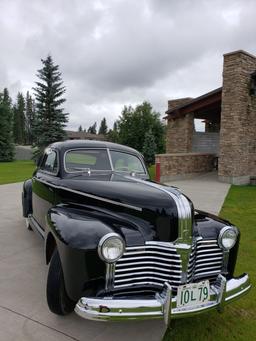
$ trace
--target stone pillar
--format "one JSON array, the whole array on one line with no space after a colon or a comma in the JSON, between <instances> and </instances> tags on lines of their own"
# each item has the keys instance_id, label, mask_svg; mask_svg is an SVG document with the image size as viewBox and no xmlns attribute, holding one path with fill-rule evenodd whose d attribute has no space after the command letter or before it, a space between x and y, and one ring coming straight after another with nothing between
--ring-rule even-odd
<instances>
[{"instance_id":1,"label":"stone pillar","mask_svg":"<svg viewBox=\"0 0 256 341\"><path fill-rule=\"evenodd\" d=\"M235 184L248 184L252 175L256 174L255 164L256 140L256 114L255 99L250 94L250 89L251 73L256 70L256 57L243 51L237 51L224 55L223 80L221 118L220 142L219 165L219 180Z\"/></svg>"},{"instance_id":2,"label":"stone pillar","mask_svg":"<svg viewBox=\"0 0 256 341\"><path fill-rule=\"evenodd\" d=\"M194 116L192 112L183 117L173 119L169 118L167 126L166 147L166 153L186 153L192 151L192 141L194 126Z\"/></svg>"}]
</instances>

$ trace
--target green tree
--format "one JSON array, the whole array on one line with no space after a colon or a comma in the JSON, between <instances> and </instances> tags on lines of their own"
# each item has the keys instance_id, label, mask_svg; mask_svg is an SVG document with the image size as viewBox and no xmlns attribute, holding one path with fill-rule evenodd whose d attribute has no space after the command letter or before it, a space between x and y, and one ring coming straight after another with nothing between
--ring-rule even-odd
<instances>
[{"instance_id":1,"label":"green tree","mask_svg":"<svg viewBox=\"0 0 256 341\"><path fill-rule=\"evenodd\" d=\"M149 166L155 163L155 156L157 148L155 141L155 139L151 129L147 132L146 132L143 146L142 151L143 154L147 165Z\"/></svg>"},{"instance_id":2,"label":"green tree","mask_svg":"<svg viewBox=\"0 0 256 341\"><path fill-rule=\"evenodd\" d=\"M65 113L62 105L66 100L63 96L66 90L61 77L61 73L59 70L59 66L54 64L52 57L49 55L45 60L41 59L43 65L42 69L38 70L37 75L40 81L34 82L37 84L33 89L35 93L36 115L35 123L33 131L34 136L36 136L35 145L40 154L48 144L58 141L64 140L66 136L64 129L68 120L68 113Z\"/></svg>"},{"instance_id":3,"label":"green tree","mask_svg":"<svg viewBox=\"0 0 256 341\"><path fill-rule=\"evenodd\" d=\"M25 127L25 101L23 95L19 92L17 96L17 101L13 108L14 116L13 132L14 136L14 142L21 145L25 144L26 140Z\"/></svg>"},{"instance_id":4,"label":"green tree","mask_svg":"<svg viewBox=\"0 0 256 341\"><path fill-rule=\"evenodd\" d=\"M118 121L115 121L113 125L113 129L110 129L107 136L108 136L108 140L112 142L118 143L119 141L119 134L118 125Z\"/></svg>"},{"instance_id":5,"label":"green tree","mask_svg":"<svg viewBox=\"0 0 256 341\"><path fill-rule=\"evenodd\" d=\"M25 124L26 140L26 144L30 144L29 145L33 144L34 141L33 130L35 122L35 105L31 95L30 94L28 90L26 94L25 105Z\"/></svg>"},{"instance_id":6,"label":"green tree","mask_svg":"<svg viewBox=\"0 0 256 341\"><path fill-rule=\"evenodd\" d=\"M80 125L78 128L78 132L82 132L83 130L82 126Z\"/></svg>"},{"instance_id":7,"label":"green tree","mask_svg":"<svg viewBox=\"0 0 256 341\"><path fill-rule=\"evenodd\" d=\"M100 127L98 133L99 134L107 135L108 131L107 123L106 122L106 118L104 117L101 122L100 125Z\"/></svg>"},{"instance_id":8,"label":"green tree","mask_svg":"<svg viewBox=\"0 0 256 341\"><path fill-rule=\"evenodd\" d=\"M143 102L142 104L135 107L135 109L130 106L128 107L125 106L122 112L118 123L119 131L118 138L118 142L127 145L136 149L142 152L143 146L145 139L145 134L151 130L155 140L156 146L156 153L163 153L165 148L165 128L163 124L160 119L160 114L154 111L153 110L151 104L147 102Z\"/></svg>"},{"instance_id":9,"label":"green tree","mask_svg":"<svg viewBox=\"0 0 256 341\"><path fill-rule=\"evenodd\" d=\"M14 156L14 146L12 136L12 120L11 99L9 95L8 90L5 88L3 93L0 93L0 161L12 161Z\"/></svg>"},{"instance_id":10,"label":"green tree","mask_svg":"<svg viewBox=\"0 0 256 341\"><path fill-rule=\"evenodd\" d=\"M89 127L87 132L93 134L97 134L97 123L96 122L91 126Z\"/></svg>"}]
</instances>

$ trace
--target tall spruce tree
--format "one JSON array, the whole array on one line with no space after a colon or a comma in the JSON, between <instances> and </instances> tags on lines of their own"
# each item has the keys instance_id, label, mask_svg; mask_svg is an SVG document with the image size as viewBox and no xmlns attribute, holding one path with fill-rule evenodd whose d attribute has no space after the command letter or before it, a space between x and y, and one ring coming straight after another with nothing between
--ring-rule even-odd
<instances>
[{"instance_id":1,"label":"tall spruce tree","mask_svg":"<svg viewBox=\"0 0 256 341\"><path fill-rule=\"evenodd\" d=\"M31 95L30 95L29 91L27 91L26 96L26 102L25 119L26 137L26 144L32 145L34 141L33 130L33 129L35 121L35 107L34 102Z\"/></svg>"},{"instance_id":2,"label":"tall spruce tree","mask_svg":"<svg viewBox=\"0 0 256 341\"><path fill-rule=\"evenodd\" d=\"M106 118L104 117L101 122L100 125L100 127L98 133L99 134L107 135L108 131L107 123L106 122Z\"/></svg>"},{"instance_id":3,"label":"tall spruce tree","mask_svg":"<svg viewBox=\"0 0 256 341\"><path fill-rule=\"evenodd\" d=\"M3 93L0 93L0 162L5 161L12 161L14 156L14 146L12 136L12 120L11 99L9 95L8 90L5 88Z\"/></svg>"},{"instance_id":4,"label":"tall spruce tree","mask_svg":"<svg viewBox=\"0 0 256 341\"><path fill-rule=\"evenodd\" d=\"M35 93L36 105L36 117L33 132L34 136L36 136L35 145L40 154L48 144L58 141L64 140L66 136L64 129L68 120L68 115L61 106L66 100L63 96L66 90L61 77L61 73L59 70L59 66L54 64L52 57L50 55L45 59L40 59L43 65L42 69L38 70L37 76L40 80L36 82L36 86L33 89Z\"/></svg>"},{"instance_id":5,"label":"tall spruce tree","mask_svg":"<svg viewBox=\"0 0 256 341\"><path fill-rule=\"evenodd\" d=\"M17 101L13 108L14 116L14 123L13 127L14 141L17 145L18 144L22 145L26 143L25 121L25 101L23 95L19 92L17 96Z\"/></svg>"}]
</instances>

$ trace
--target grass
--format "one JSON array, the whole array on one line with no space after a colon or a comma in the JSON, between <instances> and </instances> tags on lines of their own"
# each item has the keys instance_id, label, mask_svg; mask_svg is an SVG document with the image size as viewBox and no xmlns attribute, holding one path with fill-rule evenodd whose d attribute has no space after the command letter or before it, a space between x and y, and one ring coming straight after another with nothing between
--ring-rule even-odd
<instances>
[{"instance_id":1,"label":"grass","mask_svg":"<svg viewBox=\"0 0 256 341\"><path fill-rule=\"evenodd\" d=\"M151 180L155 180L155 165L151 165L148 169L148 170L150 177Z\"/></svg>"},{"instance_id":2,"label":"grass","mask_svg":"<svg viewBox=\"0 0 256 341\"><path fill-rule=\"evenodd\" d=\"M255 265L256 253L256 187L250 186L232 186L227 196L219 216L229 220L240 228L241 234L240 246L236 268L236 276L244 272L248 272L252 281L253 287L249 294L237 301L231 304L226 306L223 315L215 311L199 315L196 317L171 321L171 328L165 333L164 341L174 340L178 341L195 340L199 341L204 340L210 341L221 340L225 341L242 340L254 340L256 333L256 292L255 288L256 280L256 269Z\"/></svg>"},{"instance_id":3,"label":"grass","mask_svg":"<svg viewBox=\"0 0 256 341\"><path fill-rule=\"evenodd\" d=\"M12 162L0 162L0 185L2 184L6 184L18 182L21 182L31 177L31 176L33 172L36 167L34 162L32 161L14 161Z\"/></svg>"}]
</instances>

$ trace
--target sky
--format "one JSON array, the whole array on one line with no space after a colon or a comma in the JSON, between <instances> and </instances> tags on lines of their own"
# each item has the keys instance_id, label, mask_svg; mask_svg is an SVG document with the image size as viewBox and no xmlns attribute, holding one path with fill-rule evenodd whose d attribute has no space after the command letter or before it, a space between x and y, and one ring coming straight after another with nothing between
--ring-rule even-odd
<instances>
[{"instance_id":1,"label":"sky","mask_svg":"<svg viewBox=\"0 0 256 341\"><path fill-rule=\"evenodd\" d=\"M163 116L167 108L168 99L184 97L196 97L220 86L222 82L222 74L223 54L240 49L256 54L256 0L178 0L42 0L0 0L0 91L6 86L14 99L18 91L32 91L36 77L36 71L42 67L41 60L51 54L55 63L59 65L66 90L65 110L70 113L68 128L76 131L80 124L86 129L96 121L99 123L105 115L109 128L119 116L124 105L137 105L146 100Z\"/></svg>"}]
</instances>

